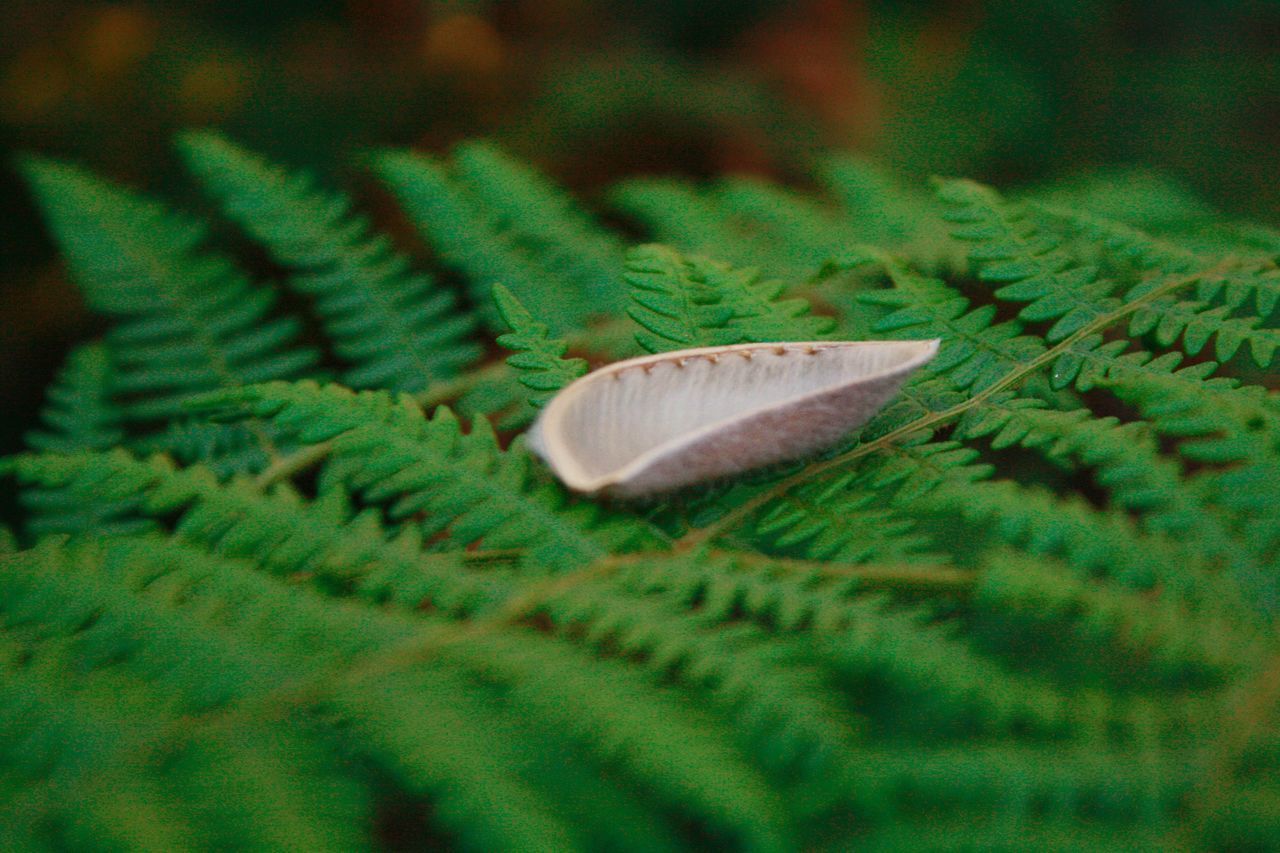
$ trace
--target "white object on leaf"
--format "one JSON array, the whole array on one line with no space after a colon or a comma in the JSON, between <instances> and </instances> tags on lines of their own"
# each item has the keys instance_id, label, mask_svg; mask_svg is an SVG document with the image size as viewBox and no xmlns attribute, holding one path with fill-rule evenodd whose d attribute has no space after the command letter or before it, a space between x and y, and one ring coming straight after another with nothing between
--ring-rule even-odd
<instances>
[{"instance_id":1,"label":"white object on leaf","mask_svg":"<svg viewBox=\"0 0 1280 853\"><path fill-rule=\"evenodd\" d=\"M758 343L680 350L612 363L572 382L548 402L529 434L529 445L570 489L629 498L651 495L798 457L830 446L875 415L895 395L910 374L936 355L939 340Z\"/></svg>"}]
</instances>

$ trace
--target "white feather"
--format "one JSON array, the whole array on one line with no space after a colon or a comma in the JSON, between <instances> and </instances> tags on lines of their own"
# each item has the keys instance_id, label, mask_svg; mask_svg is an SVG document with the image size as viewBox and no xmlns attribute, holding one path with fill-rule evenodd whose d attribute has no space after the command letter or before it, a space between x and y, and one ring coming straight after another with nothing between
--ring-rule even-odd
<instances>
[{"instance_id":1,"label":"white feather","mask_svg":"<svg viewBox=\"0 0 1280 853\"><path fill-rule=\"evenodd\" d=\"M827 447L870 419L895 395L908 376L935 355L939 341L892 341L767 343L691 349L648 356L610 364L575 381L552 398L529 433L529 445L567 486L579 492L635 497L659 493L796 457Z\"/></svg>"}]
</instances>

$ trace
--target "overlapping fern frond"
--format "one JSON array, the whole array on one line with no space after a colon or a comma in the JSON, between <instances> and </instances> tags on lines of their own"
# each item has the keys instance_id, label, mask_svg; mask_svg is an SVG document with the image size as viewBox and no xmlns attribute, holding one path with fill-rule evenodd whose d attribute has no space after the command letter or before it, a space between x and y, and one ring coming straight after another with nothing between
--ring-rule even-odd
<instances>
[{"instance_id":1,"label":"overlapping fern frond","mask_svg":"<svg viewBox=\"0 0 1280 853\"><path fill-rule=\"evenodd\" d=\"M392 151L379 155L374 166L429 243L449 265L465 275L474 301L493 328L501 328L488 296L494 284L503 284L522 301L542 308L553 331L562 332L583 327L590 319L615 315L625 304L626 293L620 274L621 242L589 218L575 203L541 176L488 143L470 143L459 147L450 163L416 153Z\"/></svg>"},{"instance_id":2,"label":"overlapping fern frond","mask_svg":"<svg viewBox=\"0 0 1280 853\"><path fill-rule=\"evenodd\" d=\"M371 234L366 221L351 213L347 197L318 189L306 175L289 173L214 133L189 133L179 137L179 147L188 166L223 209L282 264L298 272L289 284L313 298L337 354L352 365L343 376L352 387L382 387L415 392L452 375L475 358L479 347L465 339L472 325L468 317L456 311L456 298L424 274L409 272L407 259L393 250L386 237Z\"/></svg>"},{"instance_id":3,"label":"overlapping fern frond","mask_svg":"<svg viewBox=\"0 0 1280 853\"><path fill-rule=\"evenodd\" d=\"M802 299L779 299L785 286L782 281L763 281L755 269L737 269L701 256L686 257L660 244L634 248L627 256L627 280L632 289L632 304L627 313L643 330L636 335L639 346L652 353L692 347L716 346L758 341L803 341L823 339L835 325L832 319L810 316L810 306Z\"/></svg>"},{"instance_id":4,"label":"overlapping fern frond","mask_svg":"<svg viewBox=\"0 0 1280 853\"><path fill-rule=\"evenodd\" d=\"M129 190L109 184L76 166L38 158L24 160L23 169L62 249L71 274L91 308L118 320L106 338L114 369L113 385L124 417L131 421L161 421L181 416L183 401L198 392L299 376L316 364L315 352L296 343L301 327L296 318L272 315L276 295L270 288L253 283L224 256L201 249L206 228L195 219L176 213Z\"/></svg>"},{"instance_id":5,"label":"overlapping fern frond","mask_svg":"<svg viewBox=\"0 0 1280 853\"><path fill-rule=\"evenodd\" d=\"M1275 687L1280 653L1280 410L1270 366L1277 339L1277 244L1268 228L1222 222L1164 181L1081 181L1008 197L969 181L942 182L937 198L847 156L823 160L815 177L831 200L751 180L626 182L610 198L669 245L625 246L566 194L489 143L463 144L446 161L395 151L374 164L462 289L456 296L406 262L338 197L210 133L183 137L183 156L226 213L293 275L288 284L314 301L319 362L273 294L201 247L202 227L74 167L33 159L25 167L87 302L114 321L104 339L73 352L25 453L0 461L27 507L17 534L0 533L0 841L6 849L391 848L688 850L893 849L1266 849L1280 836ZM519 432L552 395L599 361L646 351L843 335L942 339L939 355L860 431L824 454L638 505L570 495L526 450ZM473 309L500 338L481 363L467 318Z\"/></svg>"}]
</instances>

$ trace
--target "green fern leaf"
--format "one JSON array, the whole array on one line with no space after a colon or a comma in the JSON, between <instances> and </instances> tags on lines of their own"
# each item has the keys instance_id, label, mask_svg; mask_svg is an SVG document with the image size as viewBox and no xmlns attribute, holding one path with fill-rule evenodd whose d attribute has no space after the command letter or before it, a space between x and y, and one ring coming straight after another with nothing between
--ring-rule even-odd
<instances>
[{"instance_id":1,"label":"green fern leaf","mask_svg":"<svg viewBox=\"0 0 1280 853\"><path fill-rule=\"evenodd\" d=\"M538 305L552 322L552 330L557 333L585 326L591 317L608 312L624 292L620 279L601 281L599 269L603 238L579 214L567 212L560 196L525 172L498 158L492 149L472 149L466 160L473 175L483 177L479 190L444 164L421 155L404 152L386 152L376 157L375 168L380 178L389 186L419 230L446 261L466 276L472 297L491 328L499 329L500 320L490 306L489 294L493 285L500 282L525 303ZM540 212L533 220L511 217L509 204ZM497 188L504 185L516 199L505 199Z\"/></svg>"},{"instance_id":2,"label":"green fern leaf","mask_svg":"<svg viewBox=\"0 0 1280 853\"><path fill-rule=\"evenodd\" d=\"M178 146L187 166L226 213L270 252L275 260L299 273L289 280L292 287L316 300L316 307L340 357L352 364L345 377L353 387L381 387L414 392L453 375L477 356L480 348L466 340L473 323L456 309L454 297L426 276L409 272L407 259L392 249L387 238L372 234L366 221L352 214L348 197L318 189L307 175L287 172L213 132L188 132L178 137Z\"/></svg>"},{"instance_id":3,"label":"green fern leaf","mask_svg":"<svg viewBox=\"0 0 1280 853\"><path fill-rule=\"evenodd\" d=\"M48 405L41 413L44 429L31 432L26 437L27 444L37 450L49 452L69 452L79 450L106 450L122 442L124 434L119 424L120 414L111 403L111 368L107 349L100 342L79 347L70 354L59 378L49 391Z\"/></svg>"},{"instance_id":4,"label":"green fern leaf","mask_svg":"<svg viewBox=\"0 0 1280 853\"><path fill-rule=\"evenodd\" d=\"M780 299L783 288L779 282L762 281L755 270L737 270L702 257L687 257L664 246L650 245L635 248L628 254L627 279L632 287L633 304L628 313L645 331L637 333L637 340L644 349L652 353L677 349L762 341L792 341L817 340L827 335L835 324L828 318L811 316L809 305L801 299Z\"/></svg>"},{"instance_id":5,"label":"green fern leaf","mask_svg":"<svg viewBox=\"0 0 1280 853\"><path fill-rule=\"evenodd\" d=\"M562 570L588 563L615 548L624 550L652 537L649 527L637 519L607 513L589 504L571 501L561 488L547 479L522 449L500 450L488 422L479 419L465 435L455 415L441 406L429 420L411 398L379 392L354 393L336 386L279 383L205 398L201 407L238 409L269 420L306 443L332 441L330 476L355 488L369 500L388 503L389 516L398 520L425 514L419 523L428 535L444 533L460 547L482 540L487 548L526 548L532 561Z\"/></svg>"},{"instance_id":6,"label":"green fern leaf","mask_svg":"<svg viewBox=\"0 0 1280 853\"><path fill-rule=\"evenodd\" d=\"M1271 372L1280 284L1271 230L1218 217L1165 181L1112 174L1005 198L969 181L943 184L948 219L939 222L923 192L844 155L817 162L816 182L836 202L758 180L624 182L616 204L677 249L643 245L624 258L625 236L602 227L569 196L490 143L461 143L446 160L393 151L374 164L510 355L474 367L458 313L338 196L205 132L181 144L219 202L315 302L319 348L341 358L347 383L389 384L413 394L254 378L309 373L292 320L273 320L273 295L203 249L200 225L70 167L33 159L24 167L90 303L116 320L105 341L75 351L55 386L31 452L0 460L0 479L17 483L23 536L0 526L0 841L2 849L368 849L399 845L476 849L1266 849L1277 829L1276 614L1280 612L1280 407ZM637 505L568 494L516 435L555 392L596 362L684 347L831 336L941 338L939 354L858 432L824 453ZM790 293L752 269L802 284Z\"/></svg>"},{"instance_id":7,"label":"green fern leaf","mask_svg":"<svg viewBox=\"0 0 1280 853\"><path fill-rule=\"evenodd\" d=\"M843 564L874 562L902 563L933 560L927 551L928 539L914 533L914 523L881 504L882 497L865 487L866 471L819 479L782 495L767 508L752 526L758 546L775 553Z\"/></svg>"},{"instance_id":8,"label":"green fern leaf","mask_svg":"<svg viewBox=\"0 0 1280 853\"><path fill-rule=\"evenodd\" d=\"M1047 350L1039 337L1023 334L1023 325L1015 320L994 324L995 306L987 305L971 310L969 300L940 280L927 278L892 259L886 259L884 266L895 286L891 289L858 293L859 302L898 309L874 323L873 330L894 337L913 339L941 338L943 342L938 354L926 368L932 373L945 374L957 390L981 391L1043 354Z\"/></svg>"},{"instance_id":9,"label":"green fern leaf","mask_svg":"<svg viewBox=\"0 0 1280 853\"><path fill-rule=\"evenodd\" d=\"M1119 307L1120 301L1111 294L1116 286L1114 282L1098 278L1096 269L1075 263L1054 238L1041 232L1022 208L1004 201L993 189L968 181L947 181L939 185L939 197L952 206L945 218L954 225L952 235L971 244L970 257L978 265L981 280L999 285L994 292L999 299L1027 303L1018 316L1033 322L1055 320L1045 337L1051 342L1061 340Z\"/></svg>"},{"instance_id":10,"label":"green fern leaf","mask_svg":"<svg viewBox=\"0 0 1280 853\"><path fill-rule=\"evenodd\" d=\"M1203 494L1212 502L1231 510L1240 534L1236 541L1243 547L1238 549L1260 558L1256 564L1236 559L1236 569L1248 574L1250 582L1264 584L1274 598L1274 580L1266 567L1272 565L1280 539L1276 526L1280 483L1280 407L1273 393L1257 387L1238 387L1229 393L1210 396L1195 394L1173 376L1162 377L1134 372L1114 374L1109 384L1121 398L1137 405L1161 433L1177 439L1177 452L1191 462L1214 466L1198 474L1193 482L1200 488L1183 490Z\"/></svg>"},{"instance_id":11,"label":"green fern leaf","mask_svg":"<svg viewBox=\"0 0 1280 853\"><path fill-rule=\"evenodd\" d=\"M49 402L41 414L46 428L27 434L26 444L33 449L48 452L105 451L123 442L124 432L120 424L121 413L113 401L113 376L106 347L99 343L84 346L72 352L55 383L49 390ZM30 513L26 527L32 534L63 533L113 533L146 528L146 524L126 520L135 502L130 496L112 504L89 504L62 489L37 489L23 490L22 501Z\"/></svg>"},{"instance_id":12,"label":"green fern leaf","mask_svg":"<svg viewBox=\"0 0 1280 853\"><path fill-rule=\"evenodd\" d=\"M1109 646L1117 679L1124 679L1135 656L1149 663L1141 677L1163 681L1177 688L1217 685L1257 666L1265 647L1262 634L1252 634L1226 611L1198 613L1181 600L1169 597L1145 598L1108 587L1101 587L1041 559L1003 553L986 562L976 594L981 607L990 609L993 619L1010 623L1027 623L1055 638L1055 653L1069 655L1071 645L1087 646L1092 654L1105 654ZM1078 660L1076 666L1090 666L1089 662Z\"/></svg>"},{"instance_id":13,"label":"green fern leaf","mask_svg":"<svg viewBox=\"0 0 1280 853\"><path fill-rule=\"evenodd\" d=\"M540 173L508 154L491 142L473 141L461 143L453 151L453 165L457 175L505 228L510 228L549 271L570 281L599 315L614 315L626 306L626 291L619 274L619 264L624 247L616 235L600 226L575 199Z\"/></svg>"},{"instance_id":14,"label":"green fern leaf","mask_svg":"<svg viewBox=\"0 0 1280 853\"><path fill-rule=\"evenodd\" d=\"M1214 343L1215 355L1220 361L1228 361L1247 342L1253 360L1259 367L1266 367L1272 362L1276 350L1280 345L1280 330L1258 327L1262 320L1256 317L1233 317L1228 306L1215 307L1203 301L1162 298L1153 301L1133 313L1128 327L1132 336L1150 334L1160 346L1168 348L1181 340L1182 349L1192 355L1198 354L1211 339Z\"/></svg>"},{"instance_id":15,"label":"green fern leaf","mask_svg":"<svg viewBox=\"0 0 1280 853\"><path fill-rule=\"evenodd\" d=\"M654 240L678 247L681 251L715 258L741 266L760 266L765 263L775 264L779 261L760 240L753 240L750 229L732 217L710 194L671 179L645 178L628 180L612 188L608 197L612 206L642 223Z\"/></svg>"},{"instance_id":16,"label":"green fern leaf","mask_svg":"<svg viewBox=\"0 0 1280 853\"><path fill-rule=\"evenodd\" d=\"M116 374L114 383L124 415L133 422L181 416L183 402L195 393L305 374L315 364L316 354L295 345L300 325L291 318L270 319L275 293L250 283L225 258L200 251L204 226L127 190L109 184L76 167L38 158L23 160L23 170L89 306L118 320L106 339Z\"/></svg>"},{"instance_id":17,"label":"green fern leaf","mask_svg":"<svg viewBox=\"0 0 1280 853\"><path fill-rule=\"evenodd\" d=\"M1150 231L1163 231L1202 222L1213 215L1213 210L1186 186L1174 179L1146 168L1123 166L1089 170L1039 189L1030 196L1033 203L1076 210L1134 228Z\"/></svg>"},{"instance_id":18,"label":"green fern leaf","mask_svg":"<svg viewBox=\"0 0 1280 853\"><path fill-rule=\"evenodd\" d=\"M840 203L844 217L862 241L877 245L896 245L908 239L918 228L926 202L922 195L905 186L889 171L866 160L843 154L825 157L818 164L818 176L826 190Z\"/></svg>"},{"instance_id":19,"label":"green fern leaf","mask_svg":"<svg viewBox=\"0 0 1280 853\"><path fill-rule=\"evenodd\" d=\"M421 536L411 527L391 536L371 510L354 516L333 491L328 498L310 504L284 485L266 493L252 480L240 478L222 482L204 467L178 468L161 456L144 461L120 452L65 454L19 457L10 461L13 473L21 482L59 489L90 511L113 505L111 493L129 493L131 515L161 523L181 513L173 528L179 537L221 555L251 559L263 568L282 576L306 575L327 590L349 590L378 601L389 601L408 608L428 606L442 613L463 614L498 605L510 591L510 576L494 569L479 575L464 571L464 561L456 554L425 552Z\"/></svg>"},{"instance_id":20,"label":"green fern leaf","mask_svg":"<svg viewBox=\"0 0 1280 853\"><path fill-rule=\"evenodd\" d=\"M817 201L755 181L727 181L707 190L694 190L667 179L630 180L614 188L610 197L614 206L641 221L657 240L675 245L682 251L764 270L769 275L791 280L807 280L828 265L830 260L845 255L849 246L861 244L866 237L856 227Z\"/></svg>"},{"instance_id":21,"label":"green fern leaf","mask_svg":"<svg viewBox=\"0 0 1280 853\"><path fill-rule=\"evenodd\" d=\"M498 344L516 352L505 361L517 371L518 381L532 392L527 401L535 408L540 408L559 390L588 371L587 361L578 358L564 359L569 346L562 341L550 338L548 326L538 321L504 286L495 285L492 297L503 320L512 331L497 338Z\"/></svg>"}]
</instances>

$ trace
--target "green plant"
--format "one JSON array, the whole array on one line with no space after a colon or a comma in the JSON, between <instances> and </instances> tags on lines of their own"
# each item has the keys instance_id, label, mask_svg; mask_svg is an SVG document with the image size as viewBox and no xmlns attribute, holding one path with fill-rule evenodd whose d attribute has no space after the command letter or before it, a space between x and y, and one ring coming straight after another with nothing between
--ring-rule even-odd
<instances>
[{"instance_id":1,"label":"green plant","mask_svg":"<svg viewBox=\"0 0 1280 853\"><path fill-rule=\"evenodd\" d=\"M1277 235L1262 226L1227 226L1192 205L1175 217L1134 183L1125 207L1076 183L1009 199L971 181L941 181L934 196L848 157L820 163L821 197L757 183L628 182L610 199L666 245L631 248L548 182L487 143L462 146L449 162L397 151L372 162L463 292L418 272L340 198L207 132L181 138L182 155L224 211L289 271L287 299L201 248L202 226L68 165L32 159L23 166L89 304L116 319L105 337L72 355L29 452L0 462L28 506L20 535L0 537L0 830L5 848L420 847L436 842L479 849L1266 849L1280 834L1280 640L1280 406L1267 387L1277 342ZM569 495L526 451L519 432L548 397L595 362L681 346L823 337L942 338L940 355L869 425L827 454L639 505ZM474 315L515 354L483 360Z\"/></svg>"}]
</instances>

